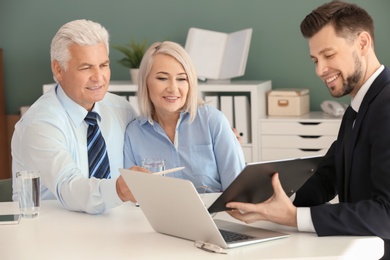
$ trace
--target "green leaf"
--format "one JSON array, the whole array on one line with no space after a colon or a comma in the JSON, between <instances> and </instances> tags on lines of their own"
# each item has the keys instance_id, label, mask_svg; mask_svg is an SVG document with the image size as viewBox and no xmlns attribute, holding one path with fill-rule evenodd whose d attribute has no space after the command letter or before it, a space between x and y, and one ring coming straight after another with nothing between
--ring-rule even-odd
<instances>
[{"instance_id":1,"label":"green leaf","mask_svg":"<svg viewBox=\"0 0 390 260\"><path fill-rule=\"evenodd\" d=\"M129 68L139 68L142 58L147 48L147 44L146 40L141 41L143 42L138 43L133 40L129 43L131 44L123 45L112 45L113 48L122 53L125 57L117 61L123 66Z\"/></svg>"}]
</instances>

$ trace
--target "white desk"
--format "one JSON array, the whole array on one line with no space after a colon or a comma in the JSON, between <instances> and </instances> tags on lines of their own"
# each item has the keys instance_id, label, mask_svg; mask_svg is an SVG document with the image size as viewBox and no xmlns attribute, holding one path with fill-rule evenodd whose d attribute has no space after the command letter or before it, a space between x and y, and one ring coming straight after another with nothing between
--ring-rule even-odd
<instances>
[{"instance_id":1,"label":"white desk","mask_svg":"<svg viewBox=\"0 0 390 260\"><path fill-rule=\"evenodd\" d=\"M379 259L383 254L383 241L376 237L318 237L314 234L298 232L294 229L280 226L266 222L260 222L256 225L266 228L288 232L292 236L283 239L227 250L227 255L216 254L197 249L192 241L185 240L156 233L148 223L141 210L129 202L102 215L89 215L84 213L70 212L63 208L58 201L42 201L40 216L34 219L22 219L18 225L0 225L0 259L142 259L282 259ZM18 204L12 202L0 203L0 214L19 212ZM215 217L235 221L224 212L219 214ZM208 205L213 198L209 196L205 200Z\"/></svg>"}]
</instances>

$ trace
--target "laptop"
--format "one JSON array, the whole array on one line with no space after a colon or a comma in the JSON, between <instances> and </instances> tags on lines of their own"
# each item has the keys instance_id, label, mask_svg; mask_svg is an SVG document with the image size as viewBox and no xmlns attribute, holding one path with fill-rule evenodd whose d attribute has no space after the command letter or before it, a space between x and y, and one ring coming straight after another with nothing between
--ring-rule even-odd
<instances>
[{"instance_id":1,"label":"laptop","mask_svg":"<svg viewBox=\"0 0 390 260\"><path fill-rule=\"evenodd\" d=\"M324 156L312 156L307 157L270 161L266 161L247 164L238 176L218 198L214 202L208 209L210 213L229 210L224 206L229 202L236 202L259 203L264 201L271 197L274 193L271 180L272 176L276 171L279 175L279 179L285 192L289 197L295 193L316 171L319 164L323 157Z\"/></svg>"},{"instance_id":2,"label":"laptop","mask_svg":"<svg viewBox=\"0 0 390 260\"><path fill-rule=\"evenodd\" d=\"M214 220L208 211L192 182L182 179L165 176L149 174L141 172L124 169L118 169L140 206L144 214L154 230L160 233L176 237L194 241L200 241L214 244L223 248L231 248L288 237L289 235L284 233L263 229L253 227L222 220Z\"/></svg>"}]
</instances>

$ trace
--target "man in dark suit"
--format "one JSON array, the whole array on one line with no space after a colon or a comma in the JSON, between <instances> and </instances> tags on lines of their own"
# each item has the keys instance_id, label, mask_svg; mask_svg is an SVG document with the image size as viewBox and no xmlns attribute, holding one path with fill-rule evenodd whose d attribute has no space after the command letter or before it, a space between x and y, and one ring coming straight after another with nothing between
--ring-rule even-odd
<instances>
[{"instance_id":1,"label":"man in dark suit","mask_svg":"<svg viewBox=\"0 0 390 260\"><path fill-rule=\"evenodd\" d=\"M285 195L278 178L278 174L274 174L272 181L274 189L274 195L264 203L254 204L233 202L227 204L231 216L248 223L258 220L267 220L280 224L298 227L300 231L316 232L320 236L352 235L367 236L373 235L381 237L385 243L385 252L383 259L390 259L390 70L382 65L377 58L374 49L374 27L372 19L366 11L356 5L337 1L333 1L317 8L301 22L301 32L308 40L311 58L315 64L316 73L325 84L333 97L351 95L351 103L343 118L337 140L333 143L316 172L297 193L293 202ZM340 203L328 204L338 194Z\"/></svg>"}]
</instances>

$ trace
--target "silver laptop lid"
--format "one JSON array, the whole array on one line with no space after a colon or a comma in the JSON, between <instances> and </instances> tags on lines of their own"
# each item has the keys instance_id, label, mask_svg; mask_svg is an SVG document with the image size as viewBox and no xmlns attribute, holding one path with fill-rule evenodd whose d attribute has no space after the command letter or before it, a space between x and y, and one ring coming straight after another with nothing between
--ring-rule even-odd
<instances>
[{"instance_id":1,"label":"silver laptop lid","mask_svg":"<svg viewBox=\"0 0 390 260\"><path fill-rule=\"evenodd\" d=\"M157 232L194 241L198 240L214 244L224 248L228 248L246 245L280 238L289 236L287 234L248 226L225 221L213 220L191 181L186 180L149 174L130 170L119 169L122 176L132 192L152 227ZM221 234L218 228L228 231L253 236L254 238L237 242L226 243Z\"/></svg>"},{"instance_id":2,"label":"silver laptop lid","mask_svg":"<svg viewBox=\"0 0 390 260\"><path fill-rule=\"evenodd\" d=\"M158 175L147 174L135 171L120 169L121 174L140 206L149 222L155 231L161 233L190 240L211 241L226 248L227 246L219 232L217 227L198 194L191 181Z\"/></svg>"}]
</instances>

